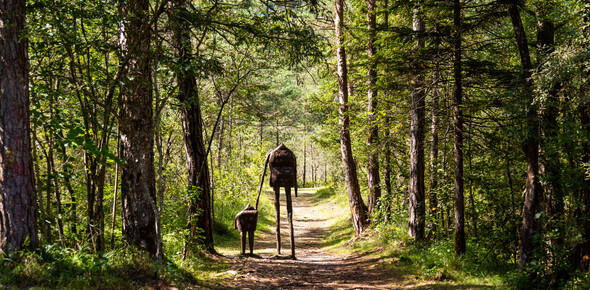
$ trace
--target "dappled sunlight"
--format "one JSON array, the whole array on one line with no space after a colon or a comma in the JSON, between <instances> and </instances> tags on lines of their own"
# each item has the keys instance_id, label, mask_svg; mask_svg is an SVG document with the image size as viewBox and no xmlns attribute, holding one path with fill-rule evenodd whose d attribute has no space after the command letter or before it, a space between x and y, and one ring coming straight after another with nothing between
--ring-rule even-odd
<instances>
[{"instance_id":1,"label":"dappled sunlight","mask_svg":"<svg viewBox=\"0 0 590 290\"><path fill-rule=\"evenodd\" d=\"M452 286L443 281L426 281L405 269L392 266L396 262L392 259L380 257L378 250L366 252L352 252L344 241L349 241L353 233L348 222L344 225L343 220L348 221L350 214L348 209L329 199L318 200L315 196L317 189L301 189L297 198L293 197L295 242L296 248L296 260L289 257L289 235L283 190L281 194L281 238L282 254L277 256L274 227L256 231L254 251L254 255L240 255L239 242L235 243L234 247L220 249L230 266L224 285L231 287L255 289L296 288L324 288L331 289L354 288L387 289L402 287L421 289L454 288L460 289L485 288L479 285ZM272 215L264 218L268 221L275 220ZM267 194L272 195L268 190Z\"/></svg>"}]
</instances>

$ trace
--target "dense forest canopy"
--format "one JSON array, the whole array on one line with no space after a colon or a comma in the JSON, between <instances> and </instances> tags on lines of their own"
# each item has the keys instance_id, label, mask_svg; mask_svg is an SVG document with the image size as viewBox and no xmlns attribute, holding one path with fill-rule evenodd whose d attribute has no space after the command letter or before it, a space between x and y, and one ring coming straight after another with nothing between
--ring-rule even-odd
<instances>
[{"instance_id":1,"label":"dense forest canopy","mask_svg":"<svg viewBox=\"0 0 590 290\"><path fill-rule=\"evenodd\" d=\"M500 271L520 270L522 280L561 287L579 271L588 271L590 255L590 94L589 86L590 4L580 0L418 1L371 0L299 1L196 1L184 0L130 1L6 0L0 6L0 246L3 253L49 245L100 252L129 244L161 258L185 259L201 251L215 252L216 239L229 235L235 214L248 202L252 202L267 153L282 142L297 154L299 187L332 186L348 198L355 235L386 229L407 232L408 240L420 244L449 244L458 258L468 254Z\"/></svg>"}]
</instances>

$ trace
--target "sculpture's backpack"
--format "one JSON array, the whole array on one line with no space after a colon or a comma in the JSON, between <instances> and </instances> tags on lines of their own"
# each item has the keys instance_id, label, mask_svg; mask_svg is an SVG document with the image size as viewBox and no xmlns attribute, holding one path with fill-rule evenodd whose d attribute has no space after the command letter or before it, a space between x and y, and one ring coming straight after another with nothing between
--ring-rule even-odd
<instances>
[{"instance_id":1,"label":"sculpture's backpack","mask_svg":"<svg viewBox=\"0 0 590 290\"><path fill-rule=\"evenodd\" d=\"M297 179L296 178L296 158L293 152L286 147L286 146L282 144L270 153L269 163L270 167L270 186L274 188L275 186L282 187L295 187Z\"/></svg>"}]
</instances>

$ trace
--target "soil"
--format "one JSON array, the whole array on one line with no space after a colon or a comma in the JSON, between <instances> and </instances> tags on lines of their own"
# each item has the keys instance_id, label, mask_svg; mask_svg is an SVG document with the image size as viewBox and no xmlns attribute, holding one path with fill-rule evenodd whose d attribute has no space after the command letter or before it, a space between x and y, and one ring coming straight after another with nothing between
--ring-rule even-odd
<instances>
[{"instance_id":1,"label":"soil","mask_svg":"<svg viewBox=\"0 0 590 290\"><path fill-rule=\"evenodd\" d=\"M254 251L254 256L244 256L239 254L239 243L232 252L222 253L230 265L230 270L226 273L229 277L221 284L225 287L245 289L388 289L403 287L431 288L426 285L416 285L415 278L401 273L393 267L388 267L381 259L369 254L342 254L336 251L323 248L323 242L330 233L330 229L338 218L347 214L346 210L328 202L317 203L313 198L314 189L300 189L298 198L293 196L294 224L296 252L296 259L291 259L290 254L289 233L283 191L281 195L281 223L282 255L276 255L276 238L274 230L268 232L256 231ZM274 221L274 216L269 218Z\"/></svg>"}]
</instances>

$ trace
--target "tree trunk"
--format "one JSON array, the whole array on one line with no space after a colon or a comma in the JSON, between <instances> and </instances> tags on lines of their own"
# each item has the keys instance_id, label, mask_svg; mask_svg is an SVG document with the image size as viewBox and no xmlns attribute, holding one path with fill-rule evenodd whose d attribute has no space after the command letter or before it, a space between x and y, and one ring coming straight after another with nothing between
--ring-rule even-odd
<instances>
[{"instance_id":1,"label":"tree trunk","mask_svg":"<svg viewBox=\"0 0 590 290\"><path fill-rule=\"evenodd\" d=\"M192 56L192 49L190 41L190 26L181 15L174 15L175 20L174 39L180 65L176 73L179 90L178 99L181 104L181 118L188 173L188 189L190 194L189 205L189 236L186 242L189 246L196 244L204 245L209 250L213 250L213 236L211 211L211 198L209 173L205 145L203 141L203 125L195 74L189 69ZM177 0L175 13L183 13L186 4L185 0Z\"/></svg>"},{"instance_id":2,"label":"tree trunk","mask_svg":"<svg viewBox=\"0 0 590 290\"><path fill-rule=\"evenodd\" d=\"M279 122L279 118L277 115L276 124L276 136L275 134L276 141L276 145L277 147L280 143L279 144L280 136Z\"/></svg>"},{"instance_id":3,"label":"tree trunk","mask_svg":"<svg viewBox=\"0 0 590 290\"><path fill-rule=\"evenodd\" d=\"M53 147L54 145L52 135L48 127L45 133L47 149L45 152L46 176L44 187L46 195L46 207L45 211L46 215L44 221L47 225L47 229L45 238L49 243L53 243L53 235L52 237L53 229L52 227L53 223L51 222L52 218L52 198L53 194L52 187L53 168L54 168L52 163L53 159Z\"/></svg>"},{"instance_id":4,"label":"tree trunk","mask_svg":"<svg viewBox=\"0 0 590 290\"><path fill-rule=\"evenodd\" d=\"M86 150L84 153L85 178L87 195L87 234L90 241L96 251L102 251L104 248L104 214L103 210L104 198L104 186L106 174L106 157L101 154L95 154ZM104 100L100 102L104 109L102 117L93 114L99 111L96 100L98 97L93 90L82 89L76 91L76 95L81 112L84 112L83 117L85 132L85 138L95 140L98 145L101 152L104 148L108 148L108 143L112 124L113 108L113 94L108 94ZM72 81L78 86L83 88L87 85L83 79L92 79L91 71L85 69L85 65L81 63L81 59L74 54L74 45L70 43L65 47L69 60L69 71ZM80 30L85 31L84 25L80 25ZM75 25L78 22L75 17L73 20Z\"/></svg>"},{"instance_id":5,"label":"tree trunk","mask_svg":"<svg viewBox=\"0 0 590 290\"><path fill-rule=\"evenodd\" d=\"M391 175L391 170L392 172L391 163L391 149L389 137L390 135L391 122L391 118L388 113L385 118L385 127L387 128L384 132L384 167L384 174L386 193L388 196L392 196ZM389 4L388 0L384 0L383 19L383 26L385 30L388 29L389 23L388 19L389 17ZM386 218L389 218L391 208L390 208L389 204L386 213Z\"/></svg>"},{"instance_id":6,"label":"tree trunk","mask_svg":"<svg viewBox=\"0 0 590 290\"><path fill-rule=\"evenodd\" d=\"M378 136L378 128L375 116L377 109L377 91L376 87L377 69L374 44L376 35L376 21L375 0L367 0L367 28L369 33L369 37L367 45L368 65L367 79L368 93L368 109L369 135L367 142L369 152L368 161L368 169L367 176L369 192L368 201L368 212L370 216L376 207L377 203L381 196L379 171Z\"/></svg>"},{"instance_id":7,"label":"tree trunk","mask_svg":"<svg viewBox=\"0 0 590 290\"><path fill-rule=\"evenodd\" d=\"M586 172L584 175L581 196L582 205L581 214L579 219L583 229L583 241L579 251L580 253L574 262L579 263L581 258L585 255L590 255L590 177ZM581 103L578 109L579 111L579 116L583 132L588 136L590 136L590 85L588 80L590 79L590 67L583 65L581 75L586 81L581 86L580 91ZM582 164L590 164L590 143L586 138L586 142L582 142ZM583 10L583 15L585 23L590 23L590 7L585 7ZM583 46L584 52L588 53L590 46L587 39ZM586 25L583 30L586 36L590 33L590 26Z\"/></svg>"},{"instance_id":8,"label":"tree trunk","mask_svg":"<svg viewBox=\"0 0 590 290\"><path fill-rule=\"evenodd\" d=\"M126 83L121 89L122 100L120 118L121 150L122 156L126 161L122 169L121 184L123 232L123 236L128 243L139 247L155 255L157 250L157 241L155 225L155 215L151 205L155 202L155 188L154 155L153 149L154 139L152 101L152 87L150 49L151 36L149 32L150 28L148 23L149 1L144 0L122 2L122 10L124 21L122 28L124 37L120 39L122 52L129 55L128 72Z\"/></svg>"},{"instance_id":9,"label":"tree trunk","mask_svg":"<svg viewBox=\"0 0 590 290\"><path fill-rule=\"evenodd\" d=\"M454 246L455 253L458 255L464 255L466 248L465 233L464 202L463 158L464 156L463 147L463 130L462 101L462 61L461 57L462 51L461 43L462 33L462 26L461 5L460 0L454 0L454 25L456 30L454 38L454 63L453 61L454 85L453 93L454 97L454 116L453 120L454 128L454 137L455 181L455 196L454 200L455 210L455 219L454 223L455 227Z\"/></svg>"},{"instance_id":10,"label":"tree trunk","mask_svg":"<svg viewBox=\"0 0 590 290\"><path fill-rule=\"evenodd\" d=\"M438 149L439 137L438 133L439 119L439 103L440 91L439 87L440 77L440 59L438 54L434 62L432 81L433 82L432 101L431 135L430 158L430 215L433 221L431 228L433 236L436 236L438 221L438 199L437 195L438 187L438 170L439 166L438 159ZM437 49L439 46L439 41L437 38Z\"/></svg>"},{"instance_id":11,"label":"tree trunk","mask_svg":"<svg viewBox=\"0 0 590 290\"><path fill-rule=\"evenodd\" d=\"M340 145L346 185L348 194L349 203L352 215L352 220L356 235L363 233L366 229L367 225L366 208L360 194L360 189L358 181L356 166L353 156L349 129L350 125L350 120L348 114L348 88L346 55L343 38L343 20L344 0L335 0L335 23L336 45L338 80L339 89L338 96L340 105L339 108L339 125Z\"/></svg>"},{"instance_id":12,"label":"tree trunk","mask_svg":"<svg viewBox=\"0 0 590 290\"><path fill-rule=\"evenodd\" d=\"M18 251L26 247L34 249L38 245L37 216L33 165L31 153L31 146L29 112L27 41L24 37L25 7L25 0L0 1L0 76L0 252L7 254L14 251Z\"/></svg>"},{"instance_id":13,"label":"tree trunk","mask_svg":"<svg viewBox=\"0 0 590 290\"><path fill-rule=\"evenodd\" d=\"M408 236L417 240L424 240L425 216L425 198L424 175L424 138L425 116L425 106L424 79L421 75L422 71L421 61L417 57L414 61L414 70L415 76L412 83L411 106L411 121L410 152L409 209L409 219ZM424 22L422 21L419 7L413 8L413 25L414 37L416 40L416 47L418 51L424 48L423 34L425 30Z\"/></svg>"},{"instance_id":14,"label":"tree trunk","mask_svg":"<svg viewBox=\"0 0 590 290\"><path fill-rule=\"evenodd\" d=\"M113 197L111 215L111 220L110 243L110 248L114 250L114 232L117 214L117 204L119 184L119 165L117 162L115 165L114 174ZM117 145L117 156L120 156L120 140L118 140ZM117 132L117 135L119 135L119 132Z\"/></svg>"},{"instance_id":15,"label":"tree trunk","mask_svg":"<svg viewBox=\"0 0 590 290\"><path fill-rule=\"evenodd\" d=\"M304 142L303 155L303 180L302 187L305 187L306 181L306 173L307 166L306 162L307 148L307 141L305 138Z\"/></svg>"},{"instance_id":16,"label":"tree trunk","mask_svg":"<svg viewBox=\"0 0 590 290\"><path fill-rule=\"evenodd\" d=\"M67 222L70 227L70 231L72 235L76 236L78 232L77 225L77 204L76 199L75 192L72 185L71 179L72 173L68 166L63 166L64 173L63 176L63 182L69 195L70 200L68 207L69 210ZM63 143L58 145L61 158L62 165L68 163L69 159L66 152L66 147ZM63 130L59 129L58 134L62 140L64 137Z\"/></svg>"},{"instance_id":17,"label":"tree trunk","mask_svg":"<svg viewBox=\"0 0 590 290\"><path fill-rule=\"evenodd\" d=\"M387 195L390 196L392 195L391 172L392 172L391 159L391 148L390 131L391 117L386 115L385 120L385 127L388 128L384 130L384 159L383 161L385 190Z\"/></svg>"},{"instance_id":18,"label":"tree trunk","mask_svg":"<svg viewBox=\"0 0 590 290\"><path fill-rule=\"evenodd\" d=\"M220 123L220 129L218 134L218 138L217 159L217 167L221 169L222 159L223 144L224 140L223 136L225 127L225 118L222 117ZM221 94L217 103L220 105L223 103L223 97ZM212 162L213 164L213 160L212 158ZM228 153L231 154L231 152Z\"/></svg>"},{"instance_id":19,"label":"tree trunk","mask_svg":"<svg viewBox=\"0 0 590 290\"><path fill-rule=\"evenodd\" d=\"M532 68L527 40L518 9L516 0L511 0L508 5L508 8L518 47L523 71L524 87L524 95L526 106L526 135L522 144L527 164L527 171L525 195L523 214L523 222L521 235L520 254L520 262L519 269L523 272L527 264L531 259L534 250L538 244L532 240L539 227L538 223L535 218L540 202L541 187L538 178L539 167L538 136L539 123L536 106L533 102L530 77Z\"/></svg>"}]
</instances>

